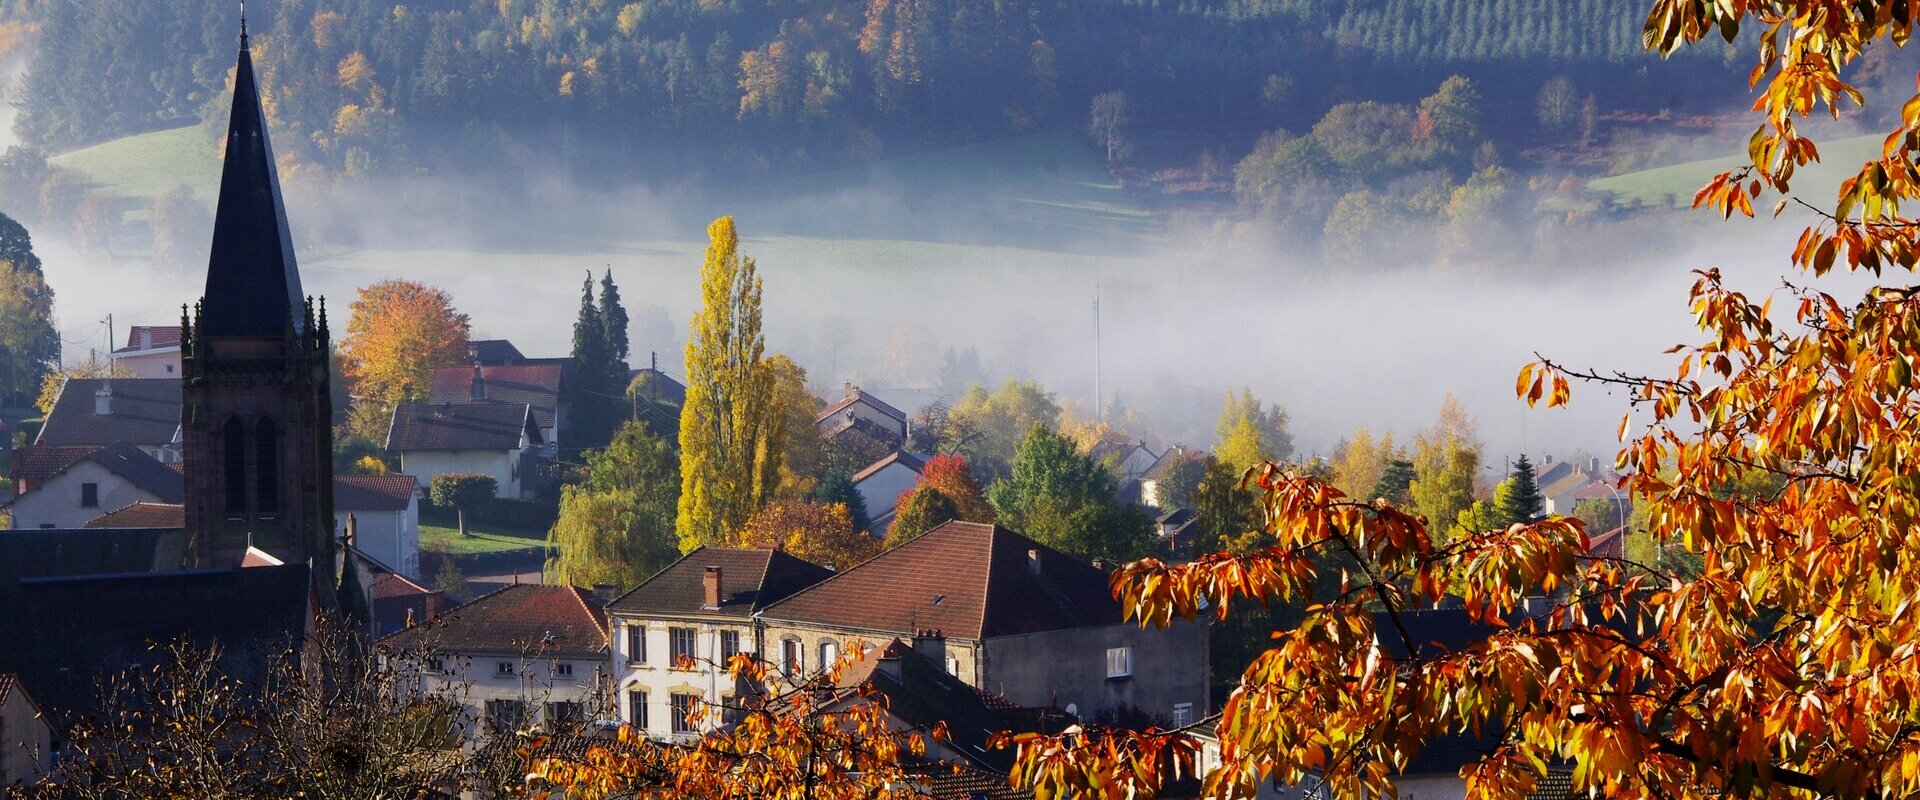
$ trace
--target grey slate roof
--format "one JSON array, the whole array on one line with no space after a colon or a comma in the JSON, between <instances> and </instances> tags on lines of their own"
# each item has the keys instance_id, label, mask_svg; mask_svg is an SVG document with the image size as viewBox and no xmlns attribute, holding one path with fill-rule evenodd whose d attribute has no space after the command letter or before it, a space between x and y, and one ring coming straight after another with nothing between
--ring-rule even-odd
<instances>
[{"instance_id":1,"label":"grey slate roof","mask_svg":"<svg viewBox=\"0 0 1920 800\"><path fill-rule=\"evenodd\" d=\"M489 340L471 340L469 344L475 358L483 364L490 365L513 364L524 360L525 356L507 339L491 339Z\"/></svg>"},{"instance_id":2,"label":"grey slate roof","mask_svg":"<svg viewBox=\"0 0 1920 800\"><path fill-rule=\"evenodd\" d=\"M273 153L250 54L244 43L239 55L205 290L199 325L202 335L273 337L304 330L304 299Z\"/></svg>"},{"instance_id":3,"label":"grey slate roof","mask_svg":"<svg viewBox=\"0 0 1920 800\"><path fill-rule=\"evenodd\" d=\"M484 403L447 403L441 404L401 403L394 410L386 446L389 452L428 450L513 450L519 448L523 433L535 444L543 442L530 405Z\"/></svg>"},{"instance_id":4,"label":"grey slate roof","mask_svg":"<svg viewBox=\"0 0 1920 800\"><path fill-rule=\"evenodd\" d=\"M124 442L118 442L95 451L79 460L95 463L128 481L136 487L154 496L159 502L174 504L184 503L184 483L182 475L138 448Z\"/></svg>"},{"instance_id":5,"label":"grey slate roof","mask_svg":"<svg viewBox=\"0 0 1920 800\"><path fill-rule=\"evenodd\" d=\"M37 444L60 446L84 445L103 446L117 442L126 442L138 446L163 446L173 441L181 423L182 385L179 378L135 379L111 379L112 397L108 415L96 414L96 393L109 381L105 379L69 379L62 388L36 440Z\"/></svg>"},{"instance_id":6,"label":"grey slate roof","mask_svg":"<svg viewBox=\"0 0 1920 800\"><path fill-rule=\"evenodd\" d=\"M830 570L774 549L739 549L702 547L684 556L609 604L608 611L617 613L713 614L744 617L832 576ZM709 566L721 568L721 607L717 610L705 609L705 570Z\"/></svg>"}]
</instances>

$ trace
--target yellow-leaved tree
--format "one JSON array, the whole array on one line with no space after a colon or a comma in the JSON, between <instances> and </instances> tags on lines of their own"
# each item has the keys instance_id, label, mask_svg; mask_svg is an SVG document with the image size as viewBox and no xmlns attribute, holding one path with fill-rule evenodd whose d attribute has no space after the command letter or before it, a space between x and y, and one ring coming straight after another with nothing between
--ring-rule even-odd
<instances>
[{"instance_id":1,"label":"yellow-leaved tree","mask_svg":"<svg viewBox=\"0 0 1920 800\"><path fill-rule=\"evenodd\" d=\"M1390 796L1395 775L1438 737L1478 736L1485 755L1462 769L1468 798L1524 798L1552 768L1567 768L1577 796L1680 798L1893 798L1920 795L1920 533L1920 403L1913 376L1920 359L1920 286L1883 284L1844 298L1822 278L1835 268L1876 276L1914 268L1920 220L1900 214L1920 193L1920 95L1890 98L1902 106L1880 152L1830 197L1802 201L1814 217L1792 255L1807 275L1761 299L1730 288L1716 270L1702 270L1689 295L1701 337L1677 349L1670 377L1625 377L1539 361L1520 372L1519 393L1532 403L1565 404L1573 379L1623 385L1648 417L1622 419L1619 464L1656 540L1698 563L1685 573L1589 550L1582 523L1558 517L1442 540L1429 521L1382 502L1361 502L1321 482L1266 466L1251 471L1274 543L1254 553L1210 555L1181 566L1141 561L1118 572L1114 584L1129 613L1149 626L1254 602L1288 601L1304 611L1247 669L1216 720L1222 759L1205 781L1214 796L1250 796L1269 777L1345 800ZM1746 150L1752 163L1711 180L1695 205L1745 215L1767 191L1788 198L1794 173L1818 154L1798 128L1805 116L1867 101L1844 73L1866 48L1905 46L1917 11L1905 0L1654 0L1644 41L1661 54L1709 37L1756 46L1759 125ZM1191 766L1194 742L1182 733L1072 729L1060 736L1020 738L1017 777L1046 796L1117 797L1157 790L1170 765ZM1453 650L1424 641L1408 614L1456 590L1488 635ZM1352 564L1336 587L1316 584L1316 566L1337 553Z\"/></svg>"},{"instance_id":2,"label":"yellow-leaved tree","mask_svg":"<svg viewBox=\"0 0 1920 800\"><path fill-rule=\"evenodd\" d=\"M731 217L721 217L709 226L710 243L702 271L703 308L692 319L692 333L686 348L686 399L680 415L681 490L676 527L683 551L726 542L779 488L786 424L777 393L778 377L763 357L765 346L761 325L761 285L753 259L738 255L738 237Z\"/></svg>"},{"instance_id":3,"label":"yellow-leaved tree","mask_svg":"<svg viewBox=\"0 0 1920 800\"><path fill-rule=\"evenodd\" d=\"M448 292L417 282L397 279L379 282L361 289L352 305L347 334L338 345L342 371L357 405L364 402L387 408L404 400L423 400L431 394L434 369L462 364L468 356L470 331L468 316L455 310Z\"/></svg>"}]
</instances>

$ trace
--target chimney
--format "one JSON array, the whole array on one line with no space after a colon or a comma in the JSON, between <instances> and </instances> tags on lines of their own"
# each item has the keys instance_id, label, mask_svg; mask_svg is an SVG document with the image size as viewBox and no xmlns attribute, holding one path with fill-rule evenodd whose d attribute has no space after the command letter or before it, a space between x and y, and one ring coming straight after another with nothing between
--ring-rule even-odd
<instances>
[{"instance_id":1,"label":"chimney","mask_svg":"<svg viewBox=\"0 0 1920 800\"><path fill-rule=\"evenodd\" d=\"M913 639L912 646L916 653L926 658L943 671L946 667L946 647L943 633L939 630L929 630L919 630Z\"/></svg>"},{"instance_id":2,"label":"chimney","mask_svg":"<svg viewBox=\"0 0 1920 800\"><path fill-rule=\"evenodd\" d=\"M112 414L112 404L113 392L110 381L95 392L95 415L100 416L108 416Z\"/></svg>"},{"instance_id":3,"label":"chimney","mask_svg":"<svg viewBox=\"0 0 1920 800\"><path fill-rule=\"evenodd\" d=\"M1600 462L1599 457L1595 456L1589 458L1589 474L1597 479L1602 475L1600 467Z\"/></svg>"},{"instance_id":4,"label":"chimney","mask_svg":"<svg viewBox=\"0 0 1920 800\"><path fill-rule=\"evenodd\" d=\"M151 327L139 327L138 332L139 350L149 350L153 348L153 336Z\"/></svg>"},{"instance_id":5,"label":"chimney","mask_svg":"<svg viewBox=\"0 0 1920 800\"><path fill-rule=\"evenodd\" d=\"M471 400L475 402L484 401L486 397L486 392L482 364L477 359L474 363L471 384Z\"/></svg>"},{"instance_id":6,"label":"chimney","mask_svg":"<svg viewBox=\"0 0 1920 800\"><path fill-rule=\"evenodd\" d=\"M658 373L658 356L657 351L650 351L650 367L653 372Z\"/></svg>"},{"instance_id":7,"label":"chimney","mask_svg":"<svg viewBox=\"0 0 1920 800\"><path fill-rule=\"evenodd\" d=\"M1027 565L1029 573L1036 576L1041 575L1041 562L1040 551L1037 549L1029 549L1027 553Z\"/></svg>"},{"instance_id":8,"label":"chimney","mask_svg":"<svg viewBox=\"0 0 1920 800\"><path fill-rule=\"evenodd\" d=\"M592 594L596 602L602 606L604 606L611 602L615 597L617 592L617 585L609 583L595 583L592 588Z\"/></svg>"},{"instance_id":9,"label":"chimney","mask_svg":"<svg viewBox=\"0 0 1920 800\"><path fill-rule=\"evenodd\" d=\"M847 398L853 398L857 396L859 392L859 388L849 381L843 383L845 396Z\"/></svg>"},{"instance_id":10,"label":"chimney","mask_svg":"<svg viewBox=\"0 0 1920 800\"><path fill-rule=\"evenodd\" d=\"M903 683L901 664L901 656L896 653L883 650L878 659L877 666L878 671L886 675L896 683Z\"/></svg>"},{"instance_id":11,"label":"chimney","mask_svg":"<svg viewBox=\"0 0 1920 800\"><path fill-rule=\"evenodd\" d=\"M709 566L705 568L703 577L704 595L704 603L703 608L707 610L716 610L720 608L722 599L722 568L718 566Z\"/></svg>"}]
</instances>

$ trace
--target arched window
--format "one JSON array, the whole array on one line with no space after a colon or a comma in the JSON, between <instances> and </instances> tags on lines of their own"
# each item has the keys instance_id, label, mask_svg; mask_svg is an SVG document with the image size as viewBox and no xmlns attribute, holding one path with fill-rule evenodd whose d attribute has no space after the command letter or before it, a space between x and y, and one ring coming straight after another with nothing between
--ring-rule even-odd
<instances>
[{"instance_id":1,"label":"arched window","mask_svg":"<svg viewBox=\"0 0 1920 800\"><path fill-rule=\"evenodd\" d=\"M246 475L245 464L246 458L245 425L236 417L230 417L224 425L222 433L222 466L224 482L224 509L229 518L245 516L246 508Z\"/></svg>"},{"instance_id":2,"label":"arched window","mask_svg":"<svg viewBox=\"0 0 1920 800\"><path fill-rule=\"evenodd\" d=\"M277 430L273 420L263 417L257 424L255 444L256 452L256 489L257 495L256 512L263 516L272 516L278 513L278 455Z\"/></svg>"}]
</instances>

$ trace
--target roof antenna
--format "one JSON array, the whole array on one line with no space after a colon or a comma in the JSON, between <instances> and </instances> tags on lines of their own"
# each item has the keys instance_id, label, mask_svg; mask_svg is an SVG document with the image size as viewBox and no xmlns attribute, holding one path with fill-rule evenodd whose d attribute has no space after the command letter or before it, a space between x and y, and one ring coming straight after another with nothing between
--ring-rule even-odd
<instances>
[{"instance_id":1,"label":"roof antenna","mask_svg":"<svg viewBox=\"0 0 1920 800\"><path fill-rule=\"evenodd\" d=\"M240 45L243 50L249 49L249 37L247 29L246 10L246 0L240 0Z\"/></svg>"}]
</instances>

